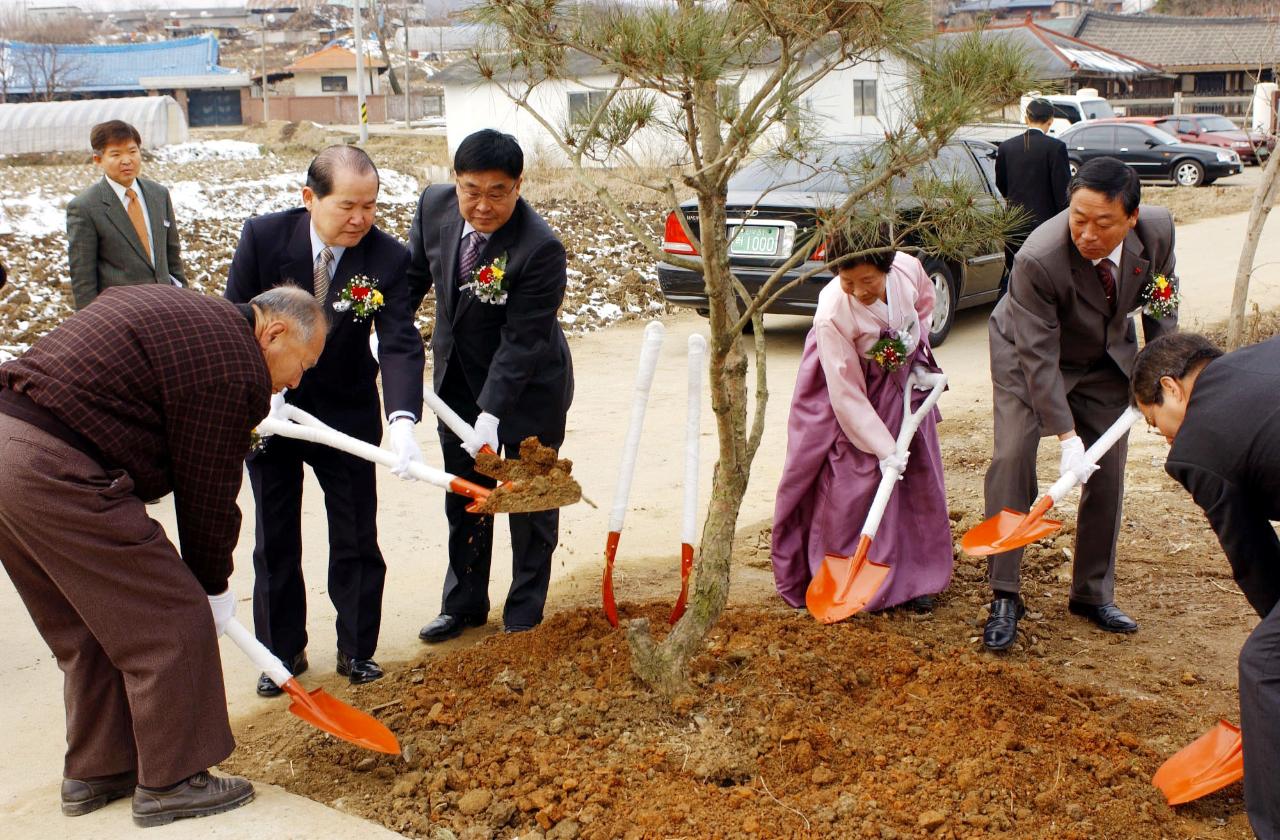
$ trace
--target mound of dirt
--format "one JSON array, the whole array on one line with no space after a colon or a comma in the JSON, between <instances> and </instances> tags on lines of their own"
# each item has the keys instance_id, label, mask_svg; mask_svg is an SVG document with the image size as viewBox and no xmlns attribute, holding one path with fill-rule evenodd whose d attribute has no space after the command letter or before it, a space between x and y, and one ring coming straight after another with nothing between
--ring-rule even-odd
<instances>
[{"instance_id":1,"label":"mound of dirt","mask_svg":"<svg viewBox=\"0 0 1280 840\"><path fill-rule=\"evenodd\" d=\"M783 837L969 837L1068 838L1184 836L1148 781L1159 759L1135 734L1149 724L1141 707L1091 687L1067 684L1040 663L1007 664L960 647L904 636L904 615L865 616L836 626L820 626L804 613L779 607L755 606L727 610L692 671L698 694L663 704L631 675L624 632L610 627L597 608L561 612L530 633L492 635L475 646L420 663L355 692L357 706L375 710L402 741L404 758L369 754L294 722L288 729L245 739L226 767L374 820L410 837L508 838ZM651 605L623 610L661 624L667 607Z\"/></svg>"}]
</instances>

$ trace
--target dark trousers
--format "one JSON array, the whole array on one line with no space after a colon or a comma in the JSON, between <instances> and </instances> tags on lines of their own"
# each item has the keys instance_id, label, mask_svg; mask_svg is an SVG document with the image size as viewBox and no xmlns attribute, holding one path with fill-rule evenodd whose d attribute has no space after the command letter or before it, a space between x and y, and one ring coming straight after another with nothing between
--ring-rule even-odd
<instances>
[{"instance_id":1,"label":"dark trousers","mask_svg":"<svg viewBox=\"0 0 1280 840\"><path fill-rule=\"evenodd\" d=\"M1246 641L1239 656L1239 689L1243 745L1245 805L1251 827L1259 840L1280 840L1280 787L1276 781L1280 776L1280 607L1275 607L1257 626Z\"/></svg>"},{"instance_id":2,"label":"dark trousers","mask_svg":"<svg viewBox=\"0 0 1280 840\"><path fill-rule=\"evenodd\" d=\"M106 471L92 459L62 441L22 421L0 415L0 560L63 672L67 735L64 776L83 779L137 770L141 785L166 787L224 760L235 749L227 714L219 650L207 595L133 490L133 481L121 470Z\"/></svg>"},{"instance_id":3,"label":"dark trousers","mask_svg":"<svg viewBox=\"0 0 1280 840\"><path fill-rule=\"evenodd\" d=\"M1114 601L1115 550L1120 526L1128 435L1120 439L1098 462L1099 468L1082 488L1078 510L1071 600L1099 606ZM1038 498L1036 457L1041 435L1039 424L1024 395L1026 386L1020 371L993 372L994 401L994 454L985 478L985 516L994 516L1006 507L1025 512ZM1067 395L1076 430L1087 448L1127 409L1128 382L1118 367L1108 359L1078 381ZM1022 548L989 557L989 579L993 589L1019 593Z\"/></svg>"},{"instance_id":4,"label":"dark trousers","mask_svg":"<svg viewBox=\"0 0 1280 840\"><path fill-rule=\"evenodd\" d=\"M378 641L386 567L377 542L375 464L328 447L282 438L270 440L265 451L249 460L249 475L255 499L256 525L254 558L255 578L253 611L256 637L277 656L288 661L306 648L306 590L302 567L301 513L304 463L310 465L324 493L329 539L328 593L336 609L337 649L355 659L372 658Z\"/></svg>"},{"instance_id":5,"label":"dark trousers","mask_svg":"<svg viewBox=\"0 0 1280 840\"><path fill-rule=\"evenodd\" d=\"M444 584L441 613L475 619L487 617L490 606L488 591L492 548L493 516L478 516L465 511L470 500L457 494L446 494L446 514L449 525L449 565ZM541 622L549 585L552 555L558 542L559 509L525 514L508 514L512 545L513 579L504 607L503 618L505 626L534 626ZM450 473L488 487L494 486L494 481L475 472L473 459L461 448L461 440L440 422L439 433L445 469ZM446 374L440 397L467 422L473 424L479 413L474 397L460 376ZM503 441L506 458L518 456L518 442ZM544 445L558 448L564 440L541 440Z\"/></svg>"}]
</instances>

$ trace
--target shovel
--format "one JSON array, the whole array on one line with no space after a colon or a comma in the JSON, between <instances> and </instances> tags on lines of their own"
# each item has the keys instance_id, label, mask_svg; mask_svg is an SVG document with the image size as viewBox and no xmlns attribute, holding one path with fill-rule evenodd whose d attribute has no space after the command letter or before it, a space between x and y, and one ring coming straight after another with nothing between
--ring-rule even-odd
<instances>
[{"instance_id":1,"label":"shovel","mask_svg":"<svg viewBox=\"0 0 1280 840\"><path fill-rule=\"evenodd\" d=\"M293 701L289 708L291 713L318 728L336 737L366 749L395 755L401 751L396 737L386 726L371 716L337 700L320 688L307 692L285 666L237 620L233 618L227 622L225 633L248 657L261 670L288 694Z\"/></svg>"},{"instance_id":2,"label":"shovel","mask_svg":"<svg viewBox=\"0 0 1280 840\"><path fill-rule=\"evenodd\" d=\"M613 570L624 519L649 395L665 330L661 322L653 320L645 327L636 383L627 435L624 442L619 478L610 515L605 554L606 565L602 585L603 606L609 623L614 627L619 626L613 588Z\"/></svg>"},{"instance_id":3,"label":"shovel","mask_svg":"<svg viewBox=\"0 0 1280 840\"><path fill-rule=\"evenodd\" d=\"M669 618L669 623L674 624L682 616L686 606L689 579L693 565L694 553L693 543L696 536L697 522L699 460L699 436L701 412L701 387L706 349L706 341L701 334L691 334L688 340L688 383L685 452L685 462L681 558L681 590Z\"/></svg>"},{"instance_id":4,"label":"shovel","mask_svg":"<svg viewBox=\"0 0 1280 840\"><path fill-rule=\"evenodd\" d=\"M261 436L278 435L328 446L364 459L390 467L397 463L397 457L391 452L339 432L329 427L310 414L287 403L282 410L285 420L270 416L258 423L257 430ZM410 474L415 478L475 500L468 509L476 508L487 499L490 490L441 470L414 461L409 467Z\"/></svg>"},{"instance_id":5,"label":"shovel","mask_svg":"<svg viewBox=\"0 0 1280 840\"><path fill-rule=\"evenodd\" d=\"M1044 515L1080 482L1073 472L1059 478L1026 515L1007 508L970 529L961 540L962 549L971 556L986 556L1019 548L1046 537L1061 528L1061 521L1043 519ZM1135 408L1129 407L1085 453L1089 464L1095 464L1143 415Z\"/></svg>"},{"instance_id":6,"label":"shovel","mask_svg":"<svg viewBox=\"0 0 1280 840\"><path fill-rule=\"evenodd\" d=\"M864 523L855 553L850 557L828 554L806 590L806 606L819 622L826 624L839 622L863 609L881 588L890 570L890 566L868 560L869 550L900 474L896 469L885 470ZM904 393L903 420L896 444L896 454L904 458L915 432L926 415L933 409L946 385L946 375L942 374L918 409L912 414L911 400L915 376L913 372L907 379Z\"/></svg>"},{"instance_id":7,"label":"shovel","mask_svg":"<svg viewBox=\"0 0 1280 840\"><path fill-rule=\"evenodd\" d=\"M1220 720L1216 726L1165 761L1151 780L1164 794L1169 805L1176 805L1186 803L1218 790L1242 778L1244 774L1241 730L1226 720Z\"/></svg>"}]
</instances>

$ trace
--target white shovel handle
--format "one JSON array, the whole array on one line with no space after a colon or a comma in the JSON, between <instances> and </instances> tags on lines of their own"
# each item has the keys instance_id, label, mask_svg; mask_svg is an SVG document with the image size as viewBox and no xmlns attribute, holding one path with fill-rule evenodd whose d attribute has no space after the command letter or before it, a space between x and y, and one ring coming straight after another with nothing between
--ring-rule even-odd
<instances>
[{"instance_id":1,"label":"white shovel handle","mask_svg":"<svg viewBox=\"0 0 1280 840\"><path fill-rule=\"evenodd\" d=\"M609 532L620 532L623 526L635 463L650 391L665 330L661 322L653 320L645 327L636 383L627 435L623 447L621 467L609 521Z\"/></svg>"},{"instance_id":2,"label":"white shovel handle","mask_svg":"<svg viewBox=\"0 0 1280 840\"><path fill-rule=\"evenodd\" d=\"M911 405L913 386L916 379L914 372L907 377L904 394L904 419L897 440L895 450L900 457L905 456L916 431L926 415L934 408L947 384L946 374L940 374L921 406L912 414ZM889 467L883 474L862 529L862 534L874 538L890 498L900 475L900 471Z\"/></svg>"},{"instance_id":3,"label":"white shovel handle","mask_svg":"<svg viewBox=\"0 0 1280 840\"><path fill-rule=\"evenodd\" d=\"M1086 461L1092 465L1097 463L1100 458L1142 418L1142 413L1133 407L1129 407L1117 419L1085 452ZM1070 472L1061 477L1052 485L1048 492L1055 505L1063 499L1079 482L1078 476Z\"/></svg>"},{"instance_id":4,"label":"white shovel handle","mask_svg":"<svg viewBox=\"0 0 1280 840\"><path fill-rule=\"evenodd\" d=\"M293 676L280 659L275 656L250 633L234 616L226 622L224 632L247 656L259 670L263 671L277 686L281 686Z\"/></svg>"},{"instance_id":5,"label":"white shovel handle","mask_svg":"<svg viewBox=\"0 0 1280 840\"><path fill-rule=\"evenodd\" d=\"M283 411L289 420L267 417L258 424L257 431L262 435L278 435L328 446L358 457L389 467L395 466L399 460L393 453L339 432L325 425L312 416L288 404ZM455 478L452 474L415 461L410 463L409 472L413 477L448 490Z\"/></svg>"},{"instance_id":6,"label":"white shovel handle","mask_svg":"<svg viewBox=\"0 0 1280 840\"><path fill-rule=\"evenodd\" d=\"M699 466L699 441L702 383L707 343L701 334L692 334L688 340L688 384L685 449L684 496L682 531L682 543L692 545L696 537Z\"/></svg>"},{"instance_id":7,"label":"white shovel handle","mask_svg":"<svg viewBox=\"0 0 1280 840\"><path fill-rule=\"evenodd\" d=\"M432 412L465 444L472 444L476 436L474 428L464 420L431 389L425 389L424 394L424 400Z\"/></svg>"}]
</instances>

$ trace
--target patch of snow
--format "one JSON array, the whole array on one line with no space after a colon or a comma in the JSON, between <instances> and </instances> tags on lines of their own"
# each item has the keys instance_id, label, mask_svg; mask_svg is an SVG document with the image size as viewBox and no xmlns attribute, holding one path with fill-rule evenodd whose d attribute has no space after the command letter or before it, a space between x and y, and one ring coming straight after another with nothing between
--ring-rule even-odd
<instances>
[{"instance_id":1,"label":"patch of snow","mask_svg":"<svg viewBox=\"0 0 1280 840\"><path fill-rule=\"evenodd\" d=\"M208 160L245 160L258 159L262 157L260 146L256 143L226 139L198 142L192 142L170 145L155 149L153 153L158 161L177 164Z\"/></svg>"}]
</instances>

